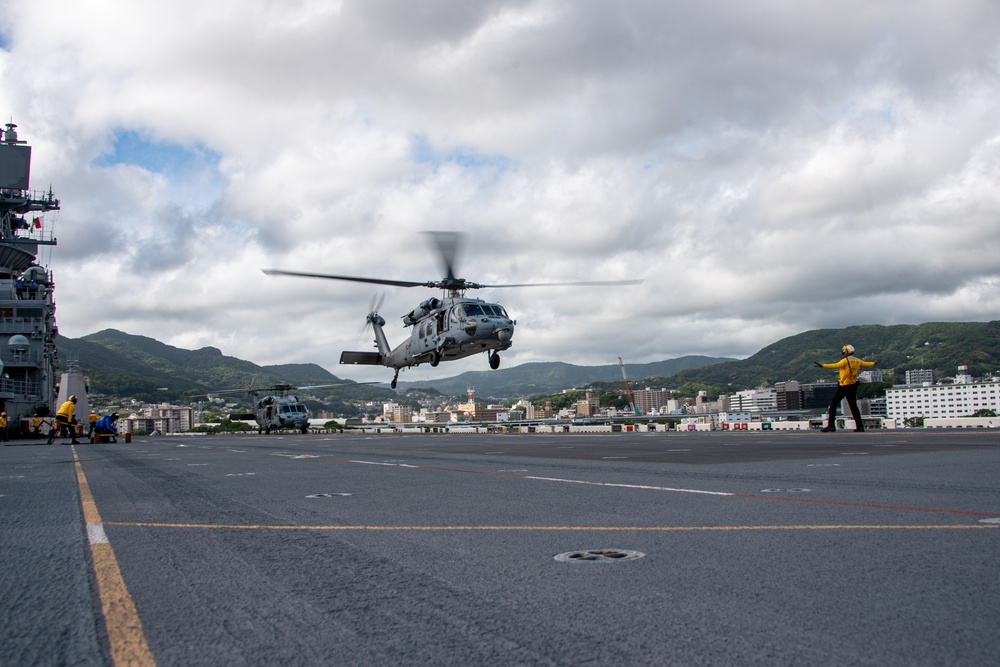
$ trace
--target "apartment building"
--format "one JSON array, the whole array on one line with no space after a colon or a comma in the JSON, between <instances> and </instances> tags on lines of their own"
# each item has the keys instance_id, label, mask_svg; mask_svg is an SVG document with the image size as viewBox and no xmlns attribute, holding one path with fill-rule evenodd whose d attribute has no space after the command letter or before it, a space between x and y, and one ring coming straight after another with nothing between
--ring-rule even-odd
<instances>
[{"instance_id":1,"label":"apartment building","mask_svg":"<svg viewBox=\"0 0 1000 667\"><path fill-rule=\"evenodd\" d=\"M767 410L775 410L777 406L777 392L775 388L763 387L760 388L742 391L730 396L729 400L730 410L734 412L759 412Z\"/></svg>"},{"instance_id":2,"label":"apartment building","mask_svg":"<svg viewBox=\"0 0 1000 667\"><path fill-rule=\"evenodd\" d=\"M162 404L155 406L147 406L138 414L131 415L120 420L120 431L128 433L144 432L149 433L156 431L162 433L179 433L189 431L194 423L194 409L190 407L173 406L166 404Z\"/></svg>"},{"instance_id":3,"label":"apartment building","mask_svg":"<svg viewBox=\"0 0 1000 667\"><path fill-rule=\"evenodd\" d=\"M886 389L886 412L888 417L903 420L913 417L938 418L969 416L980 410L989 409L1000 414L1000 382L995 381L963 384L937 385L905 385Z\"/></svg>"},{"instance_id":4,"label":"apartment building","mask_svg":"<svg viewBox=\"0 0 1000 667\"><path fill-rule=\"evenodd\" d=\"M905 372L905 385L921 385L926 383L933 384L934 380L934 371L930 369L914 369Z\"/></svg>"},{"instance_id":5,"label":"apartment building","mask_svg":"<svg viewBox=\"0 0 1000 667\"><path fill-rule=\"evenodd\" d=\"M592 393L588 392L585 395L585 399L576 402L576 413L577 417L592 417L600 414L600 404L598 399L593 397Z\"/></svg>"},{"instance_id":6,"label":"apartment building","mask_svg":"<svg viewBox=\"0 0 1000 667\"><path fill-rule=\"evenodd\" d=\"M667 404L670 399L671 390L666 389L654 390L648 388L633 390L633 399L636 409L640 410L641 414L658 414Z\"/></svg>"}]
</instances>

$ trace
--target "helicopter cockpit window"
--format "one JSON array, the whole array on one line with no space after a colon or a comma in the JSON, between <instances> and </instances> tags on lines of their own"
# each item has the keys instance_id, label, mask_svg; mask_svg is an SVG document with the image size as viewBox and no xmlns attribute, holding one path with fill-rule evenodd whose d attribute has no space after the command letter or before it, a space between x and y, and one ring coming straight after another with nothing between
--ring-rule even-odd
<instances>
[{"instance_id":1,"label":"helicopter cockpit window","mask_svg":"<svg viewBox=\"0 0 1000 667\"><path fill-rule=\"evenodd\" d=\"M509 319L506 313L502 307L496 304L484 305L484 309L488 310L493 316L500 318Z\"/></svg>"},{"instance_id":2,"label":"helicopter cockpit window","mask_svg":"<svg viewBox=\"0 0 1000 667\"><path fill-rule=\"evenodd\" d=\"M468 317L482 316L484 313L482 309L479 304L468 303L464 305L465 312Z\"/></svg>"},{"instance_id":3,"label":"helicopter cockpit window","mask_svg":"<svg viewBox=\"0 0 1000 667\"><path fill-rule=\"evenodd\" d=\"M456 323L460 323L463 317L463 312L461 306L455 306L451 312L451 322Z\"/></svg>"}]
</instances>

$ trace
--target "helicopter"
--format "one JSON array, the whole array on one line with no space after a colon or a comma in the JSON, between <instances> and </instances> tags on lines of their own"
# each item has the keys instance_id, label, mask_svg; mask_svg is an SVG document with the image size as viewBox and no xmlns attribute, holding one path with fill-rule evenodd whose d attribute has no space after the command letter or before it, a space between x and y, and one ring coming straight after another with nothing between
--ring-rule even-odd
<instances>
[{"instance_id":1,"label":"helicopter","mask_svg":"<svg viewBox=\"0 0 1000 667\"><path fill-rule=\"evenodd\" d=\"M434 242L445 272L444 279L420 282L270 269L263 269L264 274L359 282L400 287L423 287L442 290L442 296L427 299L402 317L404 327L412 327L409 338L395 348L391 347L384 333L385 319L379 315L377 306L373 302L366 317L366 325L373 329L377 352L343 351L339 363L358 365L382 365L396 370L390 385L395 390L401 369L426 363L435 368L443 361L456 360L486 352L490 368L496 370L500 365L500 353L511 347L516 320L512 319L500 304L466 296L467 290L495 288L567 286L613 286L642 284L643 280L563 282L508 284L480 284L455 276L455 262L462 236L456 232L425 232Z\"/></svg>"},{"instance_id":2,"label":"helicopter","mask_svg":"<svg viewBox=\"0 0 1000 667\"><path fill-rule=\"evenodd\" d=\"M299 389L308 390L341 386L354 383L343 383L297 387L287 384L276 384L269 387L254 389L252 380L250 389L238 389L209 392L209 396L231 393L245 393L252 401L253 413L229 415L231 420L254 420L258 426L258 433L269 434L273 431L284 430L297 430L304 434L308 432L310 414L305 405L301 403L298 397L289 395L289 392ZM258 398L258 394L268 394Z\"/></svg>"}]
</instances>

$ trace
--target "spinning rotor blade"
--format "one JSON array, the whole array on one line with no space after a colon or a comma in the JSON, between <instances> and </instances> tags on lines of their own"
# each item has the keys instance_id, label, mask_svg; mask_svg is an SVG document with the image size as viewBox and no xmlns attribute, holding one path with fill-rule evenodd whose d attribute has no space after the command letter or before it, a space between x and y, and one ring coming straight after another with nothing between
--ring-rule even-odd
<instances>
[{"instance_id":1,"label":"spinning rotor blade","mask_svg":"<svg viewBox=\"0 0 1000 667\"><path fill-rule=\"evenodd\" d=\"M289 271L274 269L262 269L266 275L279 275L340 280L403 287L422 287L448 290L453 294L471 289L491 288L576 286L588 287L634 285L642 284L643 280L600 281L556 282L509 284L482 284L455 277L455 263L463 237L462 233L451 231L429 231L424 233L431 237L442 262L446 275L442 280L419 282L363 277ZM369 312L374 312L377 308L370 307Z\"/></svg>"},{"instance_id":2,"label":"spinning rotor blade","mask_svg":"<svg viewBox=\"0 0 1000 667\"><path fill-rule=\"evenodd\" d=\"M444 266L446 276L444 281L455 281L454 265L462 235L456 232L442 231L430 231L425 233L431 237L434 241Z\"/></svg>"},{"instance_id":3,"label":"spinning rotor blade","mask_svg":"<svg viewBox=\"0 0 1000 667\"><path fill-rule=\"evenodd\" d=\"M533 283L511 284L469 284L472 286L479 288L542 287L565 286L612 286L635 285L641 284L645 281L641 279L635 279L631 280L607 281L587 281L565 282Z\"/></svg>"},{"instance_id":4,"label":"spinning rotor blade","mask_svg":"<svg viewBox=\"0 0 1000 667\"><path fill-rule=\"evenodd\" d=\"M305 386L294 388L303 390L312 389L329 388L354 385L363 385L382 384L378 381L357 382L349 381L348 382L344 382L332 384L316 385Z\"/></svg>"},{"instance_id":5,"label":"spinning rotor blade","mask_svg":"<svg viewBox=\"0 0 1000 667\"><path fill-rule=\"evenodd\" d=\"M263 269L262 271L268 275L279 275L326 279L350 281L404 287L435 287L436 283L430 282L423 282L401 281L385 279L350 276L289 271L274 269Z\"/></svg>"}]
</instances>

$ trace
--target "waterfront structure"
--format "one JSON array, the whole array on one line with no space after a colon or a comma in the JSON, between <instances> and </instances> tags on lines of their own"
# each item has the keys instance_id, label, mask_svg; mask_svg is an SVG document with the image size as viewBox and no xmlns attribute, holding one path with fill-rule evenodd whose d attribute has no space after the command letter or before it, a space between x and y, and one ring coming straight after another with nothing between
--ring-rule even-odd
<instances>
[{"instance_id":1,"label":"waterfront structure","mask_svg":"<svg viewBox=\"0 0 1000 667\"><path fill-rule=\"evenodd\" d=\"M37 262L39 247L57 245L46 214L59 210L60 204L50 188L48 192L32 190L30 186L31 147L18 138L15 124L8 122L0 140L0 364L0 409L6 411L11 430L27 433L32 415L51 415L55 398L57 350L53 275Z\"/></svg>"}]
</instances>

